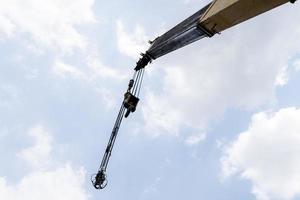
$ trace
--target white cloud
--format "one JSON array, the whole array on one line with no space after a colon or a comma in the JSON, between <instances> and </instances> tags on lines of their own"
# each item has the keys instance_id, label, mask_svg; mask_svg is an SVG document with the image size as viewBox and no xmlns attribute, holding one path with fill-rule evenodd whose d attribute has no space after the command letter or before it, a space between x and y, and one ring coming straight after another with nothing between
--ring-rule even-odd
<instances>
[{"instance_id":1,"label":"white cloud","mask_svg":"<svg viewBox=\"0 0 300 200\"><path fill-rule=\"evenodd\" d=\"M60 200L87 200L89 196L83 187L85 176L85 171L82 167L78 169L74 169L71 164L67 161L63 163L60 163L52 159L51 153L53 140L50 132L40 125L36 125L29 130L28 135L34 140L35 144L32 146L22 150L18 154L18 156L25 160L31 167L29 173L25 175L19 180L12 184L7 181L5 177L0 177L0 193L1 199L10 200L51 200L55 199Z\"/></svg>"},{"instance_id":2,"label":"white cloud","mask_svg":"<svg viewBox=\"0 0 300 200\"><path fill-rule=\"evenodd\" d=\"M0 109L1 107L5 107L7 108L16 106L17 103L18 105L19 100L20 96L19 98L21 91L20 93L19 89L14 86L10 85L2 84L0 87Z\"/></svg>"},{"instance_id":3,"label":"white cloud","mask_svg":"<svg viewBox=\"0 0 300 200\"><path fill-rule=\"evenodd\" d=\"M159 175L153 182L154 183L152 183L144 189L142 193L140 198L138 199L142 200L140 199L147 199L144 197L149 197L149 195L153 194L158 193L159 189L159 185L162 179Z\"/></svg>"},{"instance_id":4,"label":"white cloud","mask_svg":"<svg viewBox=\"0 0 300 200\"><path fill-rule=\"evenodd\" d=\"M87 64L91 74L95 79L99 77L101 78L108 79L123 80L126 78L126 74L121 74L120 72L113 68L108 66L105 66L98 58L89 56L87 60Z\"/></svg>"},{"instance_id":5,"label":"white cloud","mask_svg":"<svg viewBox=\"0 0 300 200\"><path fill-rule=\"evenodd\" d=\"M66 165L51 171L40 171L31 173L25 176L18 182L14 185L9 185L4 178L0 178L0 193L1 199L10 200L41 200L39 199L48 200L87 200L88 196L82 187L84 181L85 173L82 169L78 170L74 170L70 165Z\"/></svg>"},{"instance_id":6,"label":"white cloud","mask_svg":"<svg viewBox=\"0 0 300 200\"><path fill-rule=\"evenodd\" d=\"M293 64L295 71L299 72L300 70L300 59L298 59L294 61Z\"/></svg>"},{"instance_id":7,"label":"white cloud","mask_svg":"<svg viewBox=\"0 0 300 200\"><path fill-rule=\"evenodd\" d=\"M238 138L229 146L225 150L223 158L221 159L223 176L227 177L237 173L244 179L251 181L252 185L252 191L258 200L267 200L271 199L278 200L292 200L296 195L300 195L300 145L300 109L292 108L284 108L275 113L259 113L254 115L248 130L240 134Z\"/></svg>"},{"instance_id":8,"label":"white cloud","mask_svg":"<svg viewBox=\"0 0 300 200\"><path fill-rule=\"evenodd\" d=\"M205 139L206 135L205 133L197 133L199 134L195 134L190 136L186 139L185 143L190 146L193 146L198 144Z\"/></svg>"},{"instance_id":9,"label":"white cloud","mask_svg":"<svg viewBox=\"0 0 300 200\"><path fill-rule=\"evenodd\" d=\"M275 82L275 85L278 86L283 86L287 84L288 82L289 76L288 78L288 73L287 71L288 67L283 67L278 70L280 70L277 75Z\"/></svg>"},{"instance_id":10,"label":"white cloud","mask_svg":"<svg viewBox=\"0 0 300 200\"><path fill-rule=\"evenodd\" d=\"M99 78L104 79L123 80L126 78L126 74L122 74L117 70L111 67L106 66L103 64L101 62L98 58L94 57L89 57L89 55L86 59L86 66L83 67L79 67L71 65L66 63L62 60L59 59L54 62L53 67L53 71L54 73L62 78L67 78L69 77L75 79L89 81L93 81L99 79Z\"/></svg>"},{"instance_id":11,"label":"white cloud","mask_svg":"<svg viewBox=\"0 0 300 200\"><path fill-rule=\"evenodd\" d=\"M166 100L153 95L153 94L149 93L147 97L145 98L146 100L143 108L142 109L145 120L145 125L147 132L148 133L155 137L159 136L163 133L167 133L171 135L176 136L179 134L179 129L178 124L183 120L179 113L174 109L172 109Z\"/></svg>"},{"instance_id":12,"label":"white cloud","mask_svg":"<svg viewBox=\"0 0 300 200\"><path fill-rule=\"evenodd\" d=\"M52 137L49 132L46 131L41 125L37 125L29 130L28 134L34 141L36 143L32 146L28 148L24 149L18 153L18 156L26 161L31 167L38 168L47 165L51 162L50 157L50 156L52 149Z\"/></svg>"},{"instance_id":13,"label":"white cloud","mask_svg":"<svg viewBox=\"0 0 300 200\"><path fill-rule=\"evenodd\" d=\"M86 65L83 67L74 66L66 63L62 60L59 59L55 61L52 67L52 71L59 77L63 79L71 78L79 81L83 84L87 84L89 86L101 95L102 100L104 101L105 107L107 109L113 108L115 106L119 103L119 94L116 94L114 90L113 84L117 83L121 83L128 77L126 73L122 73L115 69L104 65L97 57L92 57L88 56L86 59Z\"/></svg>"},{"instance_id":14,"label":"white cloud","mask_svg":"<svg viewBox=\"0 0 300 200\"><path fill-rule=\"evenodd\" d=\"M75 48L85 48L86 44L86 38L77 31L76 26L95 21L93 15L92 6L95 0L46 0L42 1L36 0L0 0L0 34L10 37L21 35L24 37L29 36L37 46L49 47L68 52ZM27 45L31 46L30 40Z\"/></svg>"},{"instance_id":15,"label":"white cloud","mask_svg":"<svg viewBox=\"0 0 300 200\"><path fill-rule=\"evenodd\" d=\"M71 77L71 78L83 80L87 79L87 77L85 73L75 67L71 65L67 64L60 60L56 60L54 64L53 69L54 73L63 78Z\"/></svg>"},{"instance_id":16,"label":"white cloud","mask_svg":"<svg viewBox=\"0 0 300 200\"><path fill-rule=\"evenodd\" d=\"M2 15L0 15L0 27L1 27L0 31L1 31L0 33L4 34L8 36L11 36L15 28L15 25L8 19Z\"/></svg>"},{"instance_id":17,"label":"white cloud","mask_svg":"<svg viewBox=\"0 0 300 200\"><path fill-rule=\"evenodd\" d=\"M144 52L147 48L147 42L149 39L146 35L143 27L139 25L136 25L135 30L131 33L126 32L123 22L119 19L116 23L117 42L118 46L120 52L134 59L138 58L140 53L144 53Z\"/></svg>"},{"instance_id":18,"label":"white cloud","mask_svg":"<svg viewBox=\"0 0 300 200\"><path fill-rule=\"evenodd\" d=\"M155 65L151 68L158 71L159 73L152 73L150 85L155 85L150 91L155 89L157 79L162 79L162 84L160 84L158 95L153 95L150 100L146 99L144 116L146 123L150 125L150 121L157 128L161 127L161 131L165 130L165 122L153 123L153 117L159 113L163 113L168 122L171 131L175 132L186 126L193 127L204 130L210 126L210 122L216 119L220 116L227 110L231 108L247 110L252 110L264 105L271 105L276 101L275 92L277 87L288 83L288 76L286 67L290 58L299 52L300 40L298 39L300 35L300 30L297 24L297 20L300 20L300 14L296 11L298 7L290 5L284 6L249 21L212 38L203 40L183 49L168 55L163 59L154 61ZM152 108L158 104L161 106L157 109ZM153 105L153 101L158 103Z\"/></svg>"}]
</instances>

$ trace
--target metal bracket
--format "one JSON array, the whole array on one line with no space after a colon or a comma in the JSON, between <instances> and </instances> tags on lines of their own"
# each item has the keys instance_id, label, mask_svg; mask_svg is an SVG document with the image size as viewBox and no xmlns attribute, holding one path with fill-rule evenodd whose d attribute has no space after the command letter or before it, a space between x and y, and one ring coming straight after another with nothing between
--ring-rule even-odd
<instances>
[{"instance_id":1,"label":"metal bracket","mask_svg":"<svg viewBox=\"0 0 300 200\"><path fill-rule=\"evenodd\" d=\"M215 33L210 31L210 30L207 29L199 23L197 26L197 29L201 30L203 32L209 37L213 37L215 34Z\"/></svg>"},{"instance_id":2,"label":"metal bracket","mask_svg":"<svg viewBox=\"0 0 300 200\"><path fill-rule=\"evenodd\" d=\"M144 68L153 60L151 56L150 56L148 52L144 53L146 54L140 54L142 55L142 59L141 57L140 59L136 64L136 66L134 70L136 71L140 70Z\"/></svg>"}]
</instances>

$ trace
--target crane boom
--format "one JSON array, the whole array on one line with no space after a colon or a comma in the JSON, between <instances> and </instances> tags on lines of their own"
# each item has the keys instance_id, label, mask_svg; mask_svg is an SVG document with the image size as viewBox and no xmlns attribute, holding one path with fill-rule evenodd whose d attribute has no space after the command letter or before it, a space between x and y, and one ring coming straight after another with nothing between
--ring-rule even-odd
<instances>
[{"instance_id":1,"label":"crane boom","mask_svg":"<svg viewBox=\"0 0 300 200\"><path fill-rule=\"evenodd\" d=\"M176 50L194 42L208 36L213 36L210 34L202 28L198 27L199 23L199 20L209 7L210 7L211 3L206 6L185 20L167 32L161 36L154 40L151 46L147 52L154 59L158 58L166 54Z\"/></svg>"},{"instance_id":2,"label":"crane boom","mask_svg":"<svg viewBox=\"0 0 300 200\"><path fill-rule=\"evenodd\" d=\"M135 112L139 99L138 97L140 92L145 67L153 60L172 52L203 38L208 37L212 37L216 34L247 20L288 2L294 3L297 0L213 0L213 1L188 18L153 41L149 49L142 56L136 64L134 76L129 83L127 92L126 92L117 118L114 126L106 149L98 172L92 179L93 184L96 189L101 189L105 188L107 184L106 171L108 164L114 145L123 117L127 118L130 113Z\"/></svg>"},{"instance_id":3,"label":"crane boom","mask_svg":"<svg viewBox=\"0 0 300 200\"><path fill-rule=\"evenodd\" d=\"M158 58L183 47L203 38L212 36L247 20L275 8L288 2L294 3L297 0L215 0L210 3L188 18L161 36L157 38L152 42L150 47L145 54L153 60Z\"/></svg>"}]
</instances>

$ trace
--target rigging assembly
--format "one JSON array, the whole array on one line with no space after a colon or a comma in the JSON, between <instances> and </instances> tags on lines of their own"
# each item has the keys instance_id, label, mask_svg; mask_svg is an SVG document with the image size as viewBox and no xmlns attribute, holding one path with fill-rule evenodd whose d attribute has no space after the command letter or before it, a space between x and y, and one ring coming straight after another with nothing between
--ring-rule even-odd
<instances>
[{"instance_id":1,"label":"rigging assembly","mask_svg":"<svg viewBox=\"0 0 300 200\"><path fill-rule=\"evenodd\" d=\"M142 54L142 57L137 64L133 77L129 82L127 91L124 95L124 99L122 103L116 120L106 149L100 166L97 174L92 176L92 180L93 186L97 189L104 189L107 184L107 178L106 171L111 154L113 149L118 132L121 124L124 117L127 118L131 113L135 112L139 99L140 92L144 76L145 66L152 60L144 54Z\"/></svg>"},{"instance_id":2,"label":"rigging assembly","mask_svg":"<svg viewBox=\"0 0 300 200\"><path fill-rule=\"evenodd\" d=\"M107 183L107 179L106 172L108 164L115 142L120 126L124 117L126 118L135 111L139 101L139 96L144 76L144 72L145 68L151 61L190 44L205 37L212 37L216 34L256 16L288 2L295 3L296 0L266 0L262 1L258 0L213 0L213 1L188 18L153 41L150 41L151 46L142 56L136 65L133 77L129 82L127 91L124 95L124 99L122 103L116 120L107 146L100 166L97 174L93 175L91 180L95 189L102 189L106 187Z\"/></svg>"}]
</instances>

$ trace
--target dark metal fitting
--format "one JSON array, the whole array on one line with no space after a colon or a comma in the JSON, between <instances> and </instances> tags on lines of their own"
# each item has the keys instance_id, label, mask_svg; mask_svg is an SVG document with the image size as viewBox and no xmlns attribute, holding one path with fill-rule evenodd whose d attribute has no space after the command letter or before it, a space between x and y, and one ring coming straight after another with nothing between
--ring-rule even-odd
<instances>
[{"instance_id":1,"label":"dark metal fitting","mask_svg":"<svg viewBox=\"0 0 300 200\"><path fill-rule=\"evenodd\" d=\"M143 54L141 54L142 57L140 59L136 64L136 66L134 70L136 71L140 70L144 68L150 63L151 63L152 60L151 56L147 53Z\"/></svg>"},{"instance_id":2,"label":"dark metal fitting","mask_svg":"<svg viewBox=\"0 0 300 200\"><path fill-rule=\"evenodd\" d=\"M128 86L128 90L129 92L132 88L134 84L134 80L132 78L129 82Z\"/></svg>"},{"instance_id":3,"label":"dark metal fitting","mask_svg":"<svg viewBox=\"0 0 300 200\"><path fill-rule=\"evenodd\" d=\"M93 186L97 189L103 189L105 188L107 184L107 180L106 175L104 170L102 170L98 172L97 175L95 175L92 179Z\"/></svg>"},{"instance_id":4,"label":"dark metal fitting","mask_svg":"<svg viewBox=\"0 0 300 200\"><path fill-rule=\"evenodd\" d=\"M138 98L129 92L126 92L124 96L124 100L123 104L124 106L127 110L126 115L125 113L125 118L127 118L129 116L130 112L135 112L137 105L139 101L139 98Z\"/></svg>"}]
</instances>

